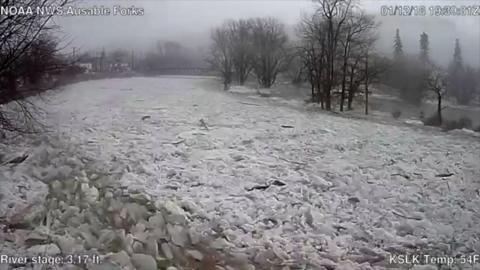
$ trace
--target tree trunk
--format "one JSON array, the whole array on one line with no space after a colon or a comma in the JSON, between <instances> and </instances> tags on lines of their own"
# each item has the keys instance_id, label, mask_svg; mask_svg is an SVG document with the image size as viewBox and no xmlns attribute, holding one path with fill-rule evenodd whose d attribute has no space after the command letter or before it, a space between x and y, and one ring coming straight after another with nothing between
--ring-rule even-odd
<instances>
[{"instance_id":1,"label":"tree trunk","mask_svg":"<svg viewBox=\"0 0 480 270\"><path fill-rule=\"evenodd\" d=\"M356 63L351 68L349 82L348 100L348 110L352 110L352 105L355 92L354 83L354 79Z\"/></svg>"},{"instance_id":2,"label":"tree trunk","mask_svg":"<svg viewBox=\"0 0 480 270\"><path fill-rule=\"evenodd\" d=\"M341 94L340 107L340 111L343 112L345 96L346 78L347 74L348 47L348 42L345 46L344 53L343 57L344 59L342 70L342 79Z\"/></svg>"},{"instance_id":3,"label":"tree trunk","mask_svg":"<svg viewBox=\"0 0 480 270\"><path fill-rule=\"evenodd\" d=\"M237 65L237 80L240 85L244 85L245 81L244 75L244 71L242 67L239 66L241 65Z\"/></svg>"},{"instance_id":4,"label":"tree trunk","mask_svg":"<svg viewBox=\"0 0 480 270\"><path fill-rule=\"evenodd\" d=\"M324 109L324 105L323 94L321 85L322 73L321 65L318 65L316 72L317 74L316 78L317 90L317 103L320 103L321 105L321 109Z\"/></svg>"},{"instance_id":5,"label":"tree trunk","mask_svg":"<svg viewBox=\"0 0 480 270\"><path fill-rule=\"evenodd\" d=\"M224 89L225 91L229 90L229 87L232 81L232 73L230 72L226 72L224 75Z\"/></svg>"},{"instance_id":6,"label":"tree trunk","mask_svg":"<svg viewBox=\"0 0 480 270\"><path fill-rule=\"evenodd\" d=\"M332 62L328 63L328 66L326 80L326 86L324 89L325 97L326 101L325 102L325 106L327 111L331 111L331 92L333 84L333 73L334 75L333 64Z\"/></svg>"},{"instance_id":7,"label":"tree trunk","mask_svg":"<svg viewBox=\"0 0 480 270\"><path fill-rule=\"evenodd\" d=\"M325 92L326 104L326 109L327 111L331 111L331 93L333 85L334 73L335 48L334 33L333 21L332 17L328 17L328 30L327 55L327 74L326 78L327 80Z\"/></svg>"},{"instance_id":8,"label":"tree trunk","mask_svg":"<svg viewBox=\"0 0 480 270\"><path fill-rule=\"evenodd\" d=\"M353 102L355 91L355 87L353 83L350 89L349 88L348 97L348 101L347 105L348 110L352 110L353 108Z\"/></svg>"},{"instance_id":9,"label":"tree trunk","mask_svg":"<svg viewBox=\"0 0 480 270\"><path fill-rule=\"evenodd\" d=\"M441 94L438 94L438 102L437 113L438 117L439 125L442 125L442 109L441 105L442 101L442 97Z\"/></svg>"},{"instance_id":10,"label":"tree trunk","mask_svg":"<svg viewBox=\"0 0 480 270\"><path fill-rule=\"evenodd\" d=\"M340 111L343 112L345 96L345 75L343 75L342 82L341 96L340 105Z\"/></svg>"},{"instance_id":11,"label":"tree trunk","mask_svg":"<svg viewBox=\"0 0 480 270\"><path fill-rule=\"evenodd\" d=\"M368 108L369 102L368 97L369 99L369 91L368 87L369 83L368 68L368 49L367 51L365 61L365 113L367 116L369 112Z\"/></svg>"},{"instance_id":12,"label":"tree trunk","mask_svg":"<svg viewBox=\"0 0 480 270\"><path fill-rule=\"evenodd\" d=\"M321 105L321 109L324 109L324 98L323 93L324 95L322 88L321 82L321 78L320 76L317 80L317 92L318 90L317 95L318 101Z\"/></svg>"},{"instance_id":13,"label":"tree trunk","mask_svg":"<svg viewBox=\"0 0 480 270\"><path fill-rule=\"evenodd\" d=\"M311 101L314 102L315 100L315 83L314 81L312 72L310 72L309 76L309 80L311 87Z\"/></svg>"},{"instance_id":14,"label":"tree trunk","mask_svg":"<svg viewBox=\"0 0 480 270\"><path fill-rule=\"evenodd\" d=\"M325 96L326 100L325 105L327 111L331 111L331 85L332 84L328 83L326 89L324 89L325 91L326 96L325 94ZM328 80L330 80L329 78Z\"/></svg>"},{"instance_id":15,"label":"tree trunk","mask_svg":"<svg viewBox=\"0 0 480 270\"><path fill-rule=\"evenodd\" d=\"M369 105L369 97L368 90L369 92L368 88L368 84L366 84L365 87L365 103L366 101L365 108L365 114L368 115L369 111L368 107Z\"/></svg>"}]
</instances>

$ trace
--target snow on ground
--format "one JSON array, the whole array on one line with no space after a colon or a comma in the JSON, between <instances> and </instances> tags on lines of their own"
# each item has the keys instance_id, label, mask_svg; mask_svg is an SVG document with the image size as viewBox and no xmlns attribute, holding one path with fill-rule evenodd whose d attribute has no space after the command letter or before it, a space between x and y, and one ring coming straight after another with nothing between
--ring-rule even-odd
<instances>
[{"instance_id":1,"label":"snow on ground","mask_svg":"<svg viewBox=\"0 0 480 270\"><path fill-rule=\"evenodd\" d=\"M60 150L63 154L75 152L87 160L97 161L104 169L124 173L119 180L133 188L143 188L151 195L178 200L195 212L194 226L205 229L214 227L221 231L238 252L257 253L259 249L271 248L277 255L297 260L305 258L314 265L343 264L344 269L358 269L363 262L389 267L388 254L421 253L443 255L480 254L480 165L480 144L477 138L399 125L394 126L358 119L351 119L304 110L299 102L296 108L268 98L256 98L213 90L219 84L210 78L161 77L100 80L77 83L62 91L50 92L43 102L49 116L48 123L53 129L52 138L60 138L59 145L76 145L75 149ZM46 161L45 171L62 169Z\"/></svg>"}]
</instances>

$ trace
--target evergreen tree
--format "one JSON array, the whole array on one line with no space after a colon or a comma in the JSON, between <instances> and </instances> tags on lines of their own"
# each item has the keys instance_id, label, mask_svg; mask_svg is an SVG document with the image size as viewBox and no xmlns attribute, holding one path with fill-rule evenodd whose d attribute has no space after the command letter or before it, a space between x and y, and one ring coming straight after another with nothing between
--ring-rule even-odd
<instances>
[{"instance_id":1,"label":"evergreen tree","mask_svg":"<svg viewBox=\"0 0 480 270\"><path fill-rule=\"evenodd\" d=\"M388 77L389 85L402 91L402 96L404 93L404 89L408 87L404 84L408 81L405 80L406 72L407 71L405 67L406 63L403 50L403 45L400 37L400 33L399 29L396 29L396 33L394 38L393 47L393 64L388 73L389 73Z\"/></svg>"},{"instance_id":2,"label":"evergreen tree","mask_svg":"<svg viewBox=\"0 0 480 270\"><path fill-rule=\"evenodd\" d=\"M461 49L459 39L456 39L455 44L454 54L453 57L453 61L452 63L454 67L459 69L463 68L463 61L461 53Z\"/></svg>"},{"instance_id":3,"label":"evergreen tree","mask_svg":"<svg viewBox=\"0 0 480 270\"><path fill-rule=\"evenodd\" d=\"M449 66L449 75L448 77L449 81L447 90L449 95L454 96L460 104L468 104L474 96L474 90L471 86L471 79L473 72L469 71L469 68L464 66L462 55L460 41L456 38L454 52L452 61Z\"/></svg>"},{"instance_id":4,"label":"evergreen tree","mask_svg":"<svg viewBox=\"0 0 480 270\"><path fill-rule=\"evenodd\" d=\"M428 35L424 32L420 35L420 60L424 68L428 65L430 61L429 58L429 39Z\"/></svg>"},{"instance_id":5,"label":"evergreen tree","mask_svg":"<svg viewBox=\"0 0 480 270\"><path fill-rule=\"evenodd\" d=\"M400 37L400 33L398 27L396 30L396 34L394 40L394 59L397 60L401 59L403 56L403 45Z\"/></svg>"},{"instance_id":6,"label":"evergreen tree","mask_svg":"<svg viewBox=\"0 0 480 270\"><path fill-rule=\"evenodd\" d=\"M430 74L430 69L431 69L429 57L429 38L427 33L423 32L420 36L420 50L419 61L420 61L418 77L415 87L413 88L415 92L412 96L415 102L415 103L419 104L423 98L425 90L428 88L428 82Z\"/></svg>"}]
</instances>

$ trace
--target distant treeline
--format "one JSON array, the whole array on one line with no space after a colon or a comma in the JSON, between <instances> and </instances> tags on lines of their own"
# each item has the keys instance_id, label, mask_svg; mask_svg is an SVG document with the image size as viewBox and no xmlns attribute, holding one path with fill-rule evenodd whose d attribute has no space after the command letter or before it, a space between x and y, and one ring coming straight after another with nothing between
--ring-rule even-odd
<instances>
[{"instance_id":1,"label":"distant treeline","mask_svg":"<svg viewBox=\"0 0 480 270\"><path fill-rule=\"evenodd\" d=\"M369 85L373 83L382 83L397 89L403 99L418 105L430 92L434 97L445 96L455 99L459 104L467 104L479 98L480 70L466 65L462 60L460 40L451 40L456 43L451 62L447 69L440 67L430 56L430 46L428 33L423 33L419 38L419 50L417 55L408 55L404 54L399 30L392 34L392 57L384 56L375 51L378 25L373 16L367 15L350 0L316 0L317 6L311 15L303 17L296 30L296 37L287 37L284 25L274 18L256 18L244 20L229 20L212 31L212 44L209 61L222 78L226 89L232 83L244 84L249 77L255 78L261 87L271 87L280 73L291 77L293 83L309 83L311 90L311 100L320 103L322 108L330 111L337 103L340 110L352 109L354 97L361 96L366 100L365 113L368 113L368 103Z\"/></svg>"}]
</instances>

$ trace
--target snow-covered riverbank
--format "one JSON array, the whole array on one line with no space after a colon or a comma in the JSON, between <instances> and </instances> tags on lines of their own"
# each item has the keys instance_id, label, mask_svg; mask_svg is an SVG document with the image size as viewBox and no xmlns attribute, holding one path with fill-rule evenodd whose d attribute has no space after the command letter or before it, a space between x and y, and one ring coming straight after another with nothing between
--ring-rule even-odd
<instances>
[{"instance_id":1,"label":"snow-covered riverbank","mask_svg":"<svg viewBox=\"0 0 480 270\"><path fill-rule=\"evenodd\" d=\"M254 264L263 265L270 259L281 259L286 266L290 262L308 262L311 269L334 269L368 269L369 265L380 267L398 267L388 262L389 254L421 253L443 255L480 254L480 179L480 143L478 138L411 128L406 126L392 126L361 120L350 119L278 106L264 98L250 98L208 89L214 82L207 78L173 78L116 79L84 82L69 86L65 90L48 93L45 101L37 101L48 112L48 123L54 131L39 138L3 147L11 152L28 151L29 158L12 170L0 169L6 182L22 181L22 173L27 178L38 178L45 182L63 178L82 166L70 165L80 162L118 175L120 183L162 199L176 201L191 212L191 226L201 231L214 231L225 239L217 248L250 258ZM49 147L39 147L47 141ZM12 184L2 184L2 190ZM55 151L46 154L41 151Z\"/></svg>"}]
</instances>

